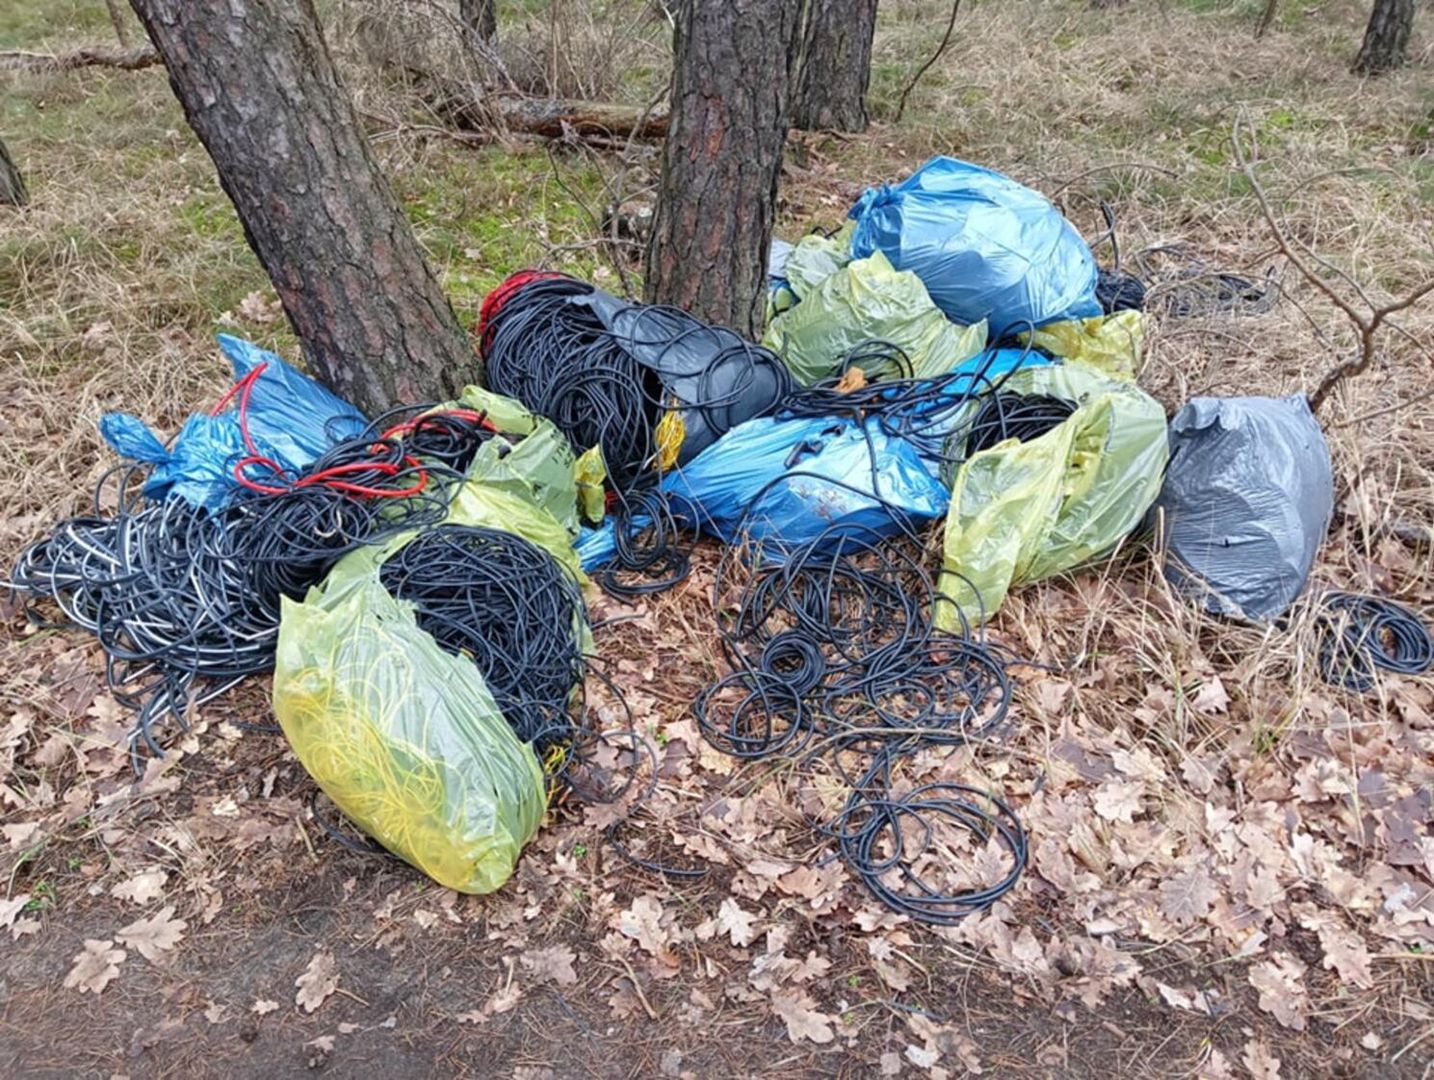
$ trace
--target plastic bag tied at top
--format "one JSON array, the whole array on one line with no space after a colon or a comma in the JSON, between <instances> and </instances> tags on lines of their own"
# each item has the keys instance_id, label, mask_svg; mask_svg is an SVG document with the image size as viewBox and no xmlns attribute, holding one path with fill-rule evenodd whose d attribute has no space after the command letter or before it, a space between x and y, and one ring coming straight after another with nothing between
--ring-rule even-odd
<instances>
[{"instance_id":1,"label":"plastic bag tied at top","mask_svg":"<svg viewBox=\"0 0 1434 1080\"><path fill-rule=\"evenodd\" d=\"M1047 198L999 173L947 157L934 157L900 184L870 188L849 212L856 224L851 243L851 256L861 259L882 250L896 269L915 272L938 307L956 322L967 325L988 319L992 339L1054 321L1087 318L1103 314L1095 295L1097 267L1087 243Z\"/></svg>"},{"instance_id":2,"label":"plastic bag tied at top","mask_svg":"<svg viewBox=\"0 0 1434 1080\"><path fill-rule=\"evenodd\" d=\"M1162 512L1166 577L1185 594L1202 601L1209 611L1263 622L1280 617L1303 591L1319 548L1328 531L1333 508L1332 466L1327 442L1303 395L1286 397L1194 398L1177 413L1170 426L1171 461L1156 505Z\"/></svg>"}]
</instances>

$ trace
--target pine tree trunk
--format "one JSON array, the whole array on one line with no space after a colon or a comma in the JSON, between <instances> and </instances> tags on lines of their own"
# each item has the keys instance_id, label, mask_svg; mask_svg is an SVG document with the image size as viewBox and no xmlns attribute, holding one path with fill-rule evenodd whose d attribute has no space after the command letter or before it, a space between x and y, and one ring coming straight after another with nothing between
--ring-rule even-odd
<instances>
[{"instance_id":1,"label":"pine tree trunk","mask_svg":"<svg viewBox=\"0 0 1434 1080\"><path fill-rule=\"evenodd\" d=\"M645 281L647 300L680 306L711 322L726 325L752 338L759 337L764 320L767 258L788 121L790 69L802 0L683 0L677 19L672 103Z\"/></svg>"},{"instance_id":2,"label":"pine tree trunk","mask_svg":"<svg viewBox=\"0 0 1434 1080\"><path fill-rule=\"evenodd\" d=\"M460 0L459 6L461 19L470 28L485 42L492 42L497 34L496 0Z\"/></svg>"},{"instance_id":3,"label":"pine tree trunk","mask_svg":"<svg viewBox=\"0 0 1434 1080\"><path fill-rule=\"evenodd\" d=\"M105 0L107 9L118 40L122 48L128 49L130 47L129 32L118 0Z\"/></svg>"},{"instance_id":4,"label":"pine tree trunk","mask_svg":"<svg viewBox=\"0 0 1434 1080\"><path fill-rule=\"evenodd\" d=\"M18 207L26 205L28 201L28 195L21 173L12 160L4 142L0 139L0 204Z\"/></svg>"},{"instance_id":5,"label":"pine tree trunk","mask_svg":"<svg viewBox=\"0 0 1434 1080\"><path fill-rule=\"evenodd\" d=\"M362 132L351 99L341 84L310 0L130 0L162 59L188 120L213 159L221 183L236 207L247 239L269 275L316 377L371 414L393 404L448 397L478 375L478 362Z\"/></svg>"},{"instance_id":6,"label":"pine tree trunk","mask_svg":"<svg viewBox=\"0 0 1434 1080\"><path fill-rule=\"evenodd\" d=\"M807 0L792 93L792 126L804 130L864 131L868 125L866 99L870 76L872 45L876 19L877 0Z\"/></svg>"},{"instance_id":7,"label":"pine tree trunk","mask_svg":"<svg viewBox=\"0 0 1434 1080\"><path fill-rule=\"evenodd\" d=\"M1360 50L1353 66L1354 71L1361 74L1376 75L1398 68L1404 64L1414 16L1414 0L1376 0Z\"/></svg>"}]
</instances>

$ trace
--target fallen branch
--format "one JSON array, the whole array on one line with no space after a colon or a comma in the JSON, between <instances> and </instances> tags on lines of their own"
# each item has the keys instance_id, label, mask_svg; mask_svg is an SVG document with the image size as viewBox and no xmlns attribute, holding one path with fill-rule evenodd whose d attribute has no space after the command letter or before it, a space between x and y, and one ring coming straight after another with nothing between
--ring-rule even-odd
<instances>
[{"instance_id":1,"label":"fallen branch","mask_svg":"<svg viewBox=\"0 0 1434 1080\"><path fill-rule=\"evenodd\" d=\"M493 113L510 131L549 138L564 138L569 136L653 139L666 136L669 115L665 109L592 102L489 96L481 99L460 82L427 73L412 72L419 91L435 114L463 131L491 132Z\"/></svg>"},{"instance_id":2,"label":"fallen branch","mask_svg":"<svg viewBox=\"0 0 1434 1080\"><path fill-rule=\"evenodd\" d=\"M47 72L58 72L93 66L133 71L159 65L162 59L150 44L133 48L119 49L100 47L83 47L70 53L52 54L23 51L0 51L0 70L17 70Z\"/></svg>"},{"instance_id":3,"label":"fallen branch","mask_svg":"<svg viewBox=\"0 0 1434 1080\"><path fill-rule=\"evenodd\" d=\"M1377 357L1376 340L1378 333L1389 317L1411 306L1434 291L1434 279L1423 282L1402 298L1380 307L1350 275L1303 245L1299 251L1279 223L1242 145L1240 132L1241 120L1237 118L1232 132L1231 143L1236 161L1250 185L1280 251L1305 280L1321 292L1348 317L1359 333L1360 349L1358 357L1341 364L1325 375L1308 398L1311 411L1317 413L1330 395L1344 379L1361 374L1371 366ZM1315 272L1307 260L1313 260L1345 281L1368 311L1363 311Z\"/></svg>"},{"instance_id":4,"label":"fallen branch","mask_svg":"<svg viewBox=\"0 0 1434 1080\"><path fill-rule=\"evenodd\" d=\"M1272 25L1277 14L1279 0L1266 0L1266 4L1254 34L1255 39L1261 39Z\"/></svg>"}]
</instances>

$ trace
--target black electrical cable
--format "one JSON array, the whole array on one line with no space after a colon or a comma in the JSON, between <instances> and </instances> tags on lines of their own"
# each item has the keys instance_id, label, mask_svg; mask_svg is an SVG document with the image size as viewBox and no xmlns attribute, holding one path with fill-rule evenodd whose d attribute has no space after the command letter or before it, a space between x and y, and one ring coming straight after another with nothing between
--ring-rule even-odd
<instances>
[{"instance_id":1,"label":"black electrical cable","mask_svg":"<svg viewBox=\"0 0 1434 1080\"><path fill-rule=\"evenodd\" d=\"M964 450L966 457L991 448L1008 439L1027 442L1046 434L1071 417L1077 409L1077 403L1064 399L1042 394L1022 395L1007 391L996 391L984 397L967 429Z\"/></svg>"},{"instance_id":2,"label":"black electrical cable","mask_svg":"<svg viewBox=\"0 0 1434 1080\"><path fill-rule=\"evenodd\" d=\"M347 552L397 532L440 522L461 474L452 465L466 463L492 432L479 417L406 421L410 440L395 434L392 414L336 446L296 478L267 473L248 479L262 490L240 486L227 504L212 513L177 497L146 504L136 491L144 470L130 465L107 473L96 488L93 513L57 524L48 536L22 551L10 575L10 587L25 598L52 600L69 624L93 633L107 654L106 681L117 701L138 712L131 743L136 768L141 768L140 747L163 754L156 727L165 720L187 730L189 712L249 676L272 668L282 597L300 598Z\"/></svg>"},{"instance_id":3,"label":"black electrical cable","mask_svg":"<svg viewBox=\"0 0 1434 1080\"><path fill-rule=\"evenodd\" d=\"M742 759L783 758L830 769L852 789L842 812L814 826L835 841L848 868L885 904L918 920L946 924L989 905L1013 886L1027 862L1026 836L1012 809L999 799L974 787L952 783L928 784L902 792L901 763L923 747L952 746L993 738L1005 727L1012 690L1006 667L1014 661L1002 650L971 633L969 620L958 618L959 632L940 631L933 623L939 596L924 568L920 538L901 513L878 494L873 501L886 505L897 536L884 538L871 530L835 525L803 545L754 540L727 548L717 570L713 597L722 647L732 672L703 690L692 707L699 730L715 748ZM971 882L974 860L953 876L937 850L936 837L955 828L994 843L1005 853L1005 868L997 880ZM868 493L828 477L795 471L781 477L808 476L872 499Z\"/></svg>"},{"instance_id":4,"label":"black electrical cable","mask_svg":"<svg viewBox=\"0 0 1434 1080\"><path fill-rule=\"evenodd\" d=\"M499 286L486 303L481 334L490 387L553 421L578 453L599 446L615 501L616 550L611 564L594 576L606 590L625 598L665 589L686 577L691 544L681 539L659 484L662 470L682 448L670 444L699 422L713 440L742 420L771 411L790 394L791 375L776 354L674 308L654 305L625 307L620 332L609 327L596 308L602 295L592 286L567 276L524 273ZM663 429L665 416L683 419Z\"/></svg>"},{"instance_id":5,"label":"black electrical cable","mask_svg":"<svg viewBox=\"0 0 1434 1080\"><path fill-rule=\"evenodd\" d=\"M532 743L541 760L554 743L571 744L569 715L576 688L584 677L584 661L581 635L587 618L577 581L548 552L517 535L483 527L442 525L423 531L388 558L380 568L380 581L390 594L413 605L418 625L446 651L473 659L504 716L521 740Z\"/></svg>"},{"instance_id":6,"label":"black electrical cable","mask_svg":"<svg viewBox=\"0 0 1434 1080\"><path fill-rule=\"evenodd\" d=\"M1115 269L1099 268L1097 274L1095 297L1105 315L1109 315L1126 310L1143 310L1146 302L1147 289L1145 284L1138 276Z\"/></svg>"},{"instance_id":7,"label":"black electrical cable","mask_svg":"<svg viewBox=\"0 0 1434 1080\"><path fill-rule=\"evenodd\" d=\"M1316 629L1318 636L1317 654L1322 677L1331 684L1357 692L1366 692L1374 686L1376 668L1400 674L1424 674L1434 663L1434 637L1419 616L1407 607L1380 597L1329 590L1317 599Z\"/></svg>"}]
</instances>

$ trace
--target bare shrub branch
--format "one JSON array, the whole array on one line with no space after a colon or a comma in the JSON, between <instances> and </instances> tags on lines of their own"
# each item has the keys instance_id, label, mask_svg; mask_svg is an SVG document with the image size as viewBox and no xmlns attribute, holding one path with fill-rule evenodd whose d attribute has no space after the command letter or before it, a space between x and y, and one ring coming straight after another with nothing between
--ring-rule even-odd
<instances>
[{"instance_id":1,"label":"bare shrub branch","mask_svg":"<svg viewBox=\"0 0 1434 1080\"><path fill-rule=\"evenodd\" d=\"M1279 222L1242 143L1241 133L1242 119L1236 119L1231 137L1231 143L1236 161L1250 185L1279 250L1304 279L1321 292L1346 315L1358 331L1360 346L1358 357L1341 364L1326 374L1308 398L1311 411L1317 413L1327 399L1344 379L1363 374L1377 358L1377 336L1389 317L1408 308L1434 291L1434 279L1423 282L1402 298L1382 306L1377 305L1351 276L1307 247L1290 238ZM1311 265L1311 261L1334 273L1352 288L1365 310L1342 294L1319 275Z\"/></svg>"}]
</instances>

